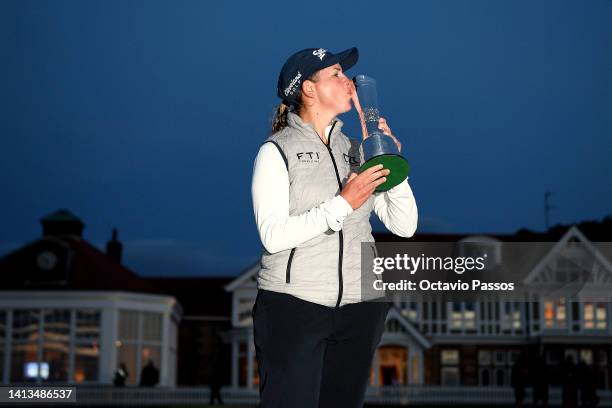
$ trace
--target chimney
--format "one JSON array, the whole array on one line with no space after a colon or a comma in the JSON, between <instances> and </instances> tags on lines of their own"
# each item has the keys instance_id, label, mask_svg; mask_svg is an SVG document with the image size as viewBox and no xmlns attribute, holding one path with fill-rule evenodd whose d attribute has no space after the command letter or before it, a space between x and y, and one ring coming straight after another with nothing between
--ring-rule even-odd
<instances>
[{"instance_id":1,"label":"chimney","mask_svg":"<svg viewBox=\"0 0 612 408\"><path fill-rule=\"evenodd\" d=\"M81 238L84 227L84 225L82 221L68 210L64 209L61 209L41 219L41 221L43 228L43 236L75 236Z\"/></svg>"},{"instance_id":2,"label":"chimney","mask_svg":"<svg viewBox=\"0 0 612 408\"><path fill-rule=\"evenodd\" d=\"M118 233L116 227L112 231L112 240L107 242L106 248L106 252L109 257L119 264L121 264L122 258L122 245L117 239Z\"/></svg>"}]
</instances>

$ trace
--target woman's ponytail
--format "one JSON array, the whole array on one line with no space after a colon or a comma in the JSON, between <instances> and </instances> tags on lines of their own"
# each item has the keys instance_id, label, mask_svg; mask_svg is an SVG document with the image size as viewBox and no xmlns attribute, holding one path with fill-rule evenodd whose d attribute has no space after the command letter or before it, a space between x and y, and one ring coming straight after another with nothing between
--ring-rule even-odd
<instances>
[{"instance_id":1,"label":"woman's ponytail","mask_svg":"<svg viewBox=\"0 0 612 408\"><path fill-rule=\"evenodd\" d=\"M289 111L289 107L283 103L280 103L277 107L272 123L272 133L275 133L281 130L287 126L287 119Z\"/></svg>"}]
</instances>

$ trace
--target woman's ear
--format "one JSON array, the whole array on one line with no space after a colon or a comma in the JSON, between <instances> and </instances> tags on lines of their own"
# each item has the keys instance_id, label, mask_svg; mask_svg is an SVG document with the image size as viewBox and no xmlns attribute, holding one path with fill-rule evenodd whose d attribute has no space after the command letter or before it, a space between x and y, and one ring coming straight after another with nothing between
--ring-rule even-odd
<instances>
[{"instance_id":1,"label":"woman's ear","mask_svg":"<svg viewBox=\"0 0 612 408\"><path fill-rule=\"evenodd\" d=\"M302 94L307 97L312 98L315 96L316 92L313 82L309 80L305 80L302 84Z\"/></svg>"}]
</instances>

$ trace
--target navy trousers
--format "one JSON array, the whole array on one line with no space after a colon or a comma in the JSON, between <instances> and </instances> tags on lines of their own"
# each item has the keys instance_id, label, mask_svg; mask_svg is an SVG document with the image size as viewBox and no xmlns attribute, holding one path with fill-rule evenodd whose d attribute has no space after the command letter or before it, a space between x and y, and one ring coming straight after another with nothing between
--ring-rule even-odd
<instances>
[{"instance_id":1,"label":"navy trousers","mask_svg":"<svg viewBox=\"0 0 612 408\"><path fill-rule=\"evenodd\" d=\"M390 304L381 302L364 302L333 308L305 301L290 295L259 289L253 311L254 337L260 380L261 408L362 408L370 373L371 362L384 330L384 324Z\"/></svg>"}]
</instances>

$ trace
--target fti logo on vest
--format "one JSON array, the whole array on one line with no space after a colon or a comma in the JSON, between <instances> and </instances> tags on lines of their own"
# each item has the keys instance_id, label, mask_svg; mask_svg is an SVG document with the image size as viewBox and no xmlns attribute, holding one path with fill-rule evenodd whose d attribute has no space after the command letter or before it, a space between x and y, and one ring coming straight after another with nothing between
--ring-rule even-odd
<instances>
[{"instance_id":1,"label":"fti logo on vest","mask_svg":"<svg viewBox=\"0 0 612 408\"><path fill-rule=\"evenodd\" d=\"M320 156L320 152L298 152L296 155L299 162L302 163L319 163Z\"/></svg>"}]
</instances>

